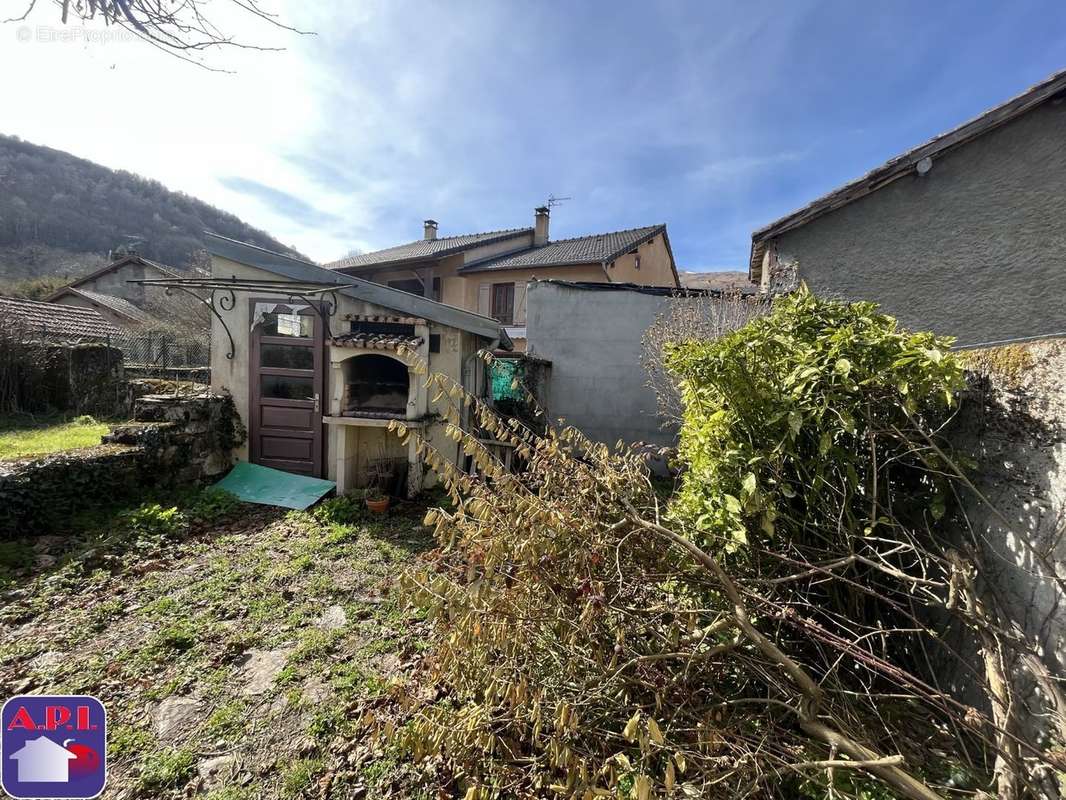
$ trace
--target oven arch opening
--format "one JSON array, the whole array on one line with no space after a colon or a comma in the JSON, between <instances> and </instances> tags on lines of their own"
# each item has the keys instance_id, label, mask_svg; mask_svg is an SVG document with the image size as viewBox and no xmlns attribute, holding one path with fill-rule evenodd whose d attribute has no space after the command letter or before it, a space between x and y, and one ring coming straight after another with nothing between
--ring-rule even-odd
<instances>
[{"instance_id":1,"label":"oven arch opening","mask_svg":"<svg viewBox=\"0 0 1066 800\"><path fill-rule=\"evenodd\" d=\"M410 376L408 366L403 362L390 356L377 354L366 354L345 359L341 364L344 387L340 411L342 416L366 416L371 417L406 418L410 392Z\"/></svg>"}]
</instances>

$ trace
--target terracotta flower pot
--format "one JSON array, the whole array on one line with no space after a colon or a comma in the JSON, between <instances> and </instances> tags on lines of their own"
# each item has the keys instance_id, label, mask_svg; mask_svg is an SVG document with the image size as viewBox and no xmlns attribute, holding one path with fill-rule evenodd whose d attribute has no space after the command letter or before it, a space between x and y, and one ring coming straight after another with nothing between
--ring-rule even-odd
<instances>
[{"instance_id":1,"label":"terracotta flower pot","mask_svg":"<svg viewBox=\"0 0 1066 800\"><path fill-rule=\"evenodd\" d=\"M388 510L390 502L389 497L375 500L370 499L366 499L366 505L371 512L378 513L384 513Z\"/></svg>"}]
</instances>

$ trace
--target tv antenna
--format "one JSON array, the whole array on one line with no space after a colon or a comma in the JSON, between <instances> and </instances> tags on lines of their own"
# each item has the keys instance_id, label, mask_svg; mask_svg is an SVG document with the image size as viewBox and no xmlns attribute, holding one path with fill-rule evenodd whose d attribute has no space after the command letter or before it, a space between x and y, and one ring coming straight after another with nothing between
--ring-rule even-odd
<instances>
[{"instance_id":1,"label":"tv antenna","mask_svg":"<svg viewBox=\"0 0 1066 800\"><path fill-rule=\"evenodd\" d=\"M554 194L550 194L548 200L547 205L550 210L561 205L566 201L572 200L572 197L567 196L565 197L556 197Z\"/></svg>"}]
</instances>

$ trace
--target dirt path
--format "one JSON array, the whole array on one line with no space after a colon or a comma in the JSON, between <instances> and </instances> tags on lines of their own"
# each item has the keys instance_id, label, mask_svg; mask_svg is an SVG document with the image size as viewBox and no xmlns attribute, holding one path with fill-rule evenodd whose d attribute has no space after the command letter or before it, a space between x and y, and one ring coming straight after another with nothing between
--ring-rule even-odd
<instances>
[{"instance_id":1,"label":"dirt path","mask_svg":"<svg viewBox=\"0 0 1066 800\"><path fill-rule=\"evenodd\" d=\"M216 799L385 796L401 767L382 754L351 753L354 710L398 679L418 652L420 623L388 596L400 570L430 544L420 524L423 508L411 506L378 521L342 498L312 515L241 505L207 509L211 521L197 520L203 501L167 518L167 507L110 517L97 529L105 539L61 552L70 542L51 538L7 546L6 560L25 568L7 572L8 589L0 592L0 697L21 693L93 694L103 701L109 714L109 798L203 796Z\"/></svg>"}]
</instances>

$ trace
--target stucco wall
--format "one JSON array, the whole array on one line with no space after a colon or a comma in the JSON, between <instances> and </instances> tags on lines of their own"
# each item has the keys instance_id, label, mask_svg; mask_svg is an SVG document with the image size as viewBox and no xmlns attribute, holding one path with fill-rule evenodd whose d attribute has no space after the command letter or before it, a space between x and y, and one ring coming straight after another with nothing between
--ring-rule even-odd
<instances>
[{"instance_id":1,"label":"stucco wall","mask_svg":"<svg viewBox=\"0 0 1066 800\"><path fill-rule=\"evenodd\" d=\"M530 283L527 292L528 314L528 352L552 362L545 401L552 419L563 418L595 440L614 445L619 439L628 443L637 441L665 445L673 443L674 433L662 430L656 415L655 395L647 386L648 377L640 365L641 337L671 298L630 291L581 290L541 281Z\"/></svg>"},{"instance_id":2,"label":"stucco wall","mask_svg":"<svg viewBox=\"0 0 1066 800\"><path fill-rule=\"evenodd\" d=\"M798 261L800 277L815 291L856 299L874 299L909 328L925 328L957 336L962 345L1066 330L1066 306L1060 293L1066 258L1066 103L1048 103L1016 120L934 160L931 172L923 178L912 174L777 239L779 261Z\"/></svg>"},{"instance_id":3,"label":"stucco wall","mask_svg":"<svg viewBox=\"0 0 1066 800\"><path fill-rule=\"evenodd\" d=\"M96 311L102 318L119 328L136 327L136 323L127 317L114 313L111 309L82 297L69 293L57 298L52 302L65 305L91 309Z\"/></svg>"},{"instance_id":4,"label":"stucco wall","mask_svg":"<svg viewBox=\"0 0 1066 800\"><path fill-rule=\"evenodd\" d=\"M653 239L638 246L636 254L624 254L608 266L607 272L611 282L627 282L641 285L664 286L677 286L671 263L670 255L663 234L658 234ZM640 267L636 267L636 256L640 256Z\"/></svg>"},{"instance_id":5,"label":"stucco wall","mask_svg":"<svg viewBox=\"0 0 1066 800\"><path fill-rule=\"evenodd\" d=\"M168 277L153 267L131 262L83 283L79 283L78 288L94 292L125 298L139 307L146 303L146 293L151 292L153 297L158 297L162 291L158 289L149 290L145 285L128 283L131 280L154 279Z\"/></svg>"},{"instance_id":6,"label":"stucco wall","mask_svg":"<svg viewBox=\"0 0 1066 800\"><path fill-rule=\"evenodd\" d=\"M1053 675L1062 675L1066 667L1066 618L1061 611L1066 597L1050 572L1047 561L1060 577L1066 574L1066 340L1052 340L992 350L969 357L978 377L970 382L975 388L965 396L953 429L949 431L954 446L976 464L969 472L979 493L961 489L964 516L957 535L963 553L976 542L985 566L981 581L1012 621L1038 644L1045 663ZM1035 717L1029 710L1041 705L1020 703L1018 716L1026 730L1048 734L1052 719ZM1029 671L1008 658L1006 665L1023 697L1034 691ZM970 675L963 669L952 675L966 702L976 702ZM977 644L967 638L949 643L978 662ZM1034 552L1046 553L1047 562L1041 563Z\"/></svg>"}]
</instances>

